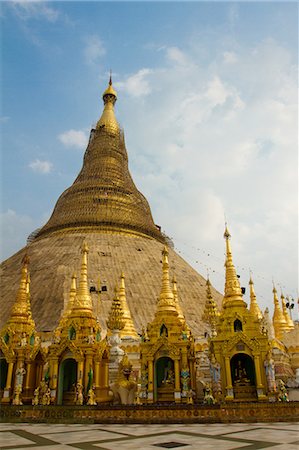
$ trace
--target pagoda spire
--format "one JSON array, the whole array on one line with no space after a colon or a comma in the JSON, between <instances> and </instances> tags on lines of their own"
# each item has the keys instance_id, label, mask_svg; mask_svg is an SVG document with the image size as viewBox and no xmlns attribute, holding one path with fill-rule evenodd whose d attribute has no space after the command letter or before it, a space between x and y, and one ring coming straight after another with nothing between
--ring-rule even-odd
<instances>
[{"instance_id":1,"label":"pagoda spire","mask_svg":"<svg viewBox=\"0 0 299 450\"><path fill-rule=\"evenodd\" d=\"M208 324L211 330L211 336L213 337L217 335L216 328L217 320L220 314L216 303L213 298L211 291L211 284L208 276L206 283L206 301L204 311L202 318L203 321Z\"/></svg>"},{"instance_id":2,"label":"pagoda spire","mask_svg":"<svg viewBox=\"0 0 299 450\"><path fill-rule=\"evenodd\" d=\"M123 271L121 274L120 285L118 293L119 298L122 308L123 314L124 326L121 332L121 337L131 337L137 339L138 335L135 328L127 301L126 297L125 282L125 277Z\"/></svg>"},{"instance_id":3,"label":"pagoda spire","mask_svg":"<svg viewBox=\"0 0 299 450\"><path fill-rule=\"evenodd\" d=\"M285 318L281 309L280 306L275 285L273 283L273 290L274 306L274 310L273 319L272 319L275 332L275 337L280 340L283 336L283 334L286 330L286 323Z\"/></svg>"},{"instance_id":4,"label":"pagoda spire","mask_svg":"<svg viewBox=\"0 0 299 450\"><path fill-rule=\"evenodd\" d=\"M287 331L291 331L290 330L294 329L294 325L293 321L290 316L287 310L285 298L283 294L284 293L281 293L281 297L282 311L286 322L287 328L286 332Z\"/></svg>"},{"instance_id":5,"label":"pagoda spire","mask_svg":"<svg viewBox=\"0 0 299 450\"><path fill-rule=\"evenodd\" d=\"M178 314L175 301L173 292L170 285L169 269L168 254L168 249L165 245L162 252L162 286L158 302L157 313L172 312Z\"/></svg>"},{"instance_id":6,"label":"pagoda spire","mask_svg":"<svg viewBox=\"0 0 299 450\"><path fill-rule=\"evenodd\" d=\"M110 311L108 316L107 325L108 329L112 331L115 330L119 330L119 331L123 329L125 325L124 314L122 307L122 306L118 293L118 288L116 285L115 290L115 292Z\"/></svg>"},{"instance_id":7,"label":"pagoda spire","mask_svg":"<svg viewBox=\"0 0 299 450\"><path fill-rule=\"evenodd\" d=\"M185 322L185 318L179 301L177 287L177 282L176 277L174 274L172 280L173 291L174 303L175 301L177 311L178 313L178 317L181 321Z\"/></svg>"},{"instance_id":8,"label":"pagoda spire","mask_svg":"<svg viewBox=\"0 0 299 450\"><path fill-rule=\"evenodd\" d=\"M235 267L233 263L231 246L230 241L231 236L228 230L227 225L225 228L224 236L226 243L226 250L225 273L225 289L223 302L223 306L226 307L229 305L240 306L246 307L246 303L244 301L242 297L242 292L239 281L237 276Z\"/></svg>"},{"instance_id":9,"label":"pagoda spire","mask_svg":"<svg viewBox=\"0 0 299 450\"><path fill-rule=\"evenodd\" d=\"M89 290L88 285L88 257L89 249L87 243L83 242L81 251L82 255L80 276L79 285L77 293L74 303L72 312L76 313L79 309L81 313L84 312L89 314L93 314L93 308L92 301Z\"/></svg>"},{"instance_id":10,"label":"pagoda spire","mask_svg":"<svg viewBox=\"0 0 299 450\"><path fill-rule=\"evenodd\" d=\"M253 279L252 281L252 276L250 275L249 285L250 287L250 307L249 309L252 314L259 320L263 319L263 315L261 311L257 302L254 286Z\"/></svg>"},{"instance_id":11,"label":"pagoda spire","mask_svg":"<svg viewBox=\"0 0 299 450\"><path fill-rule=\"evenodd\" d=\"M9 323L20 324L28 324L34 327L36 326L32 318L31 308L30 303L30 280L28 268L29 264L29 258L26 253L22 260L21 278L19 288L17 293L16 300L12 308Z\"/></svg>"},{"instance_id":12,"label":"pagoda spire","mask_svg":"<svg viewBox=\"0 0 299 450\"><path fill-rule=\"evenodd\" d=\"M96 129L103 129L108 132L115 135L119 133L120 129L114 113L114 106L117 99L117 94L113 87L112 82L112 75L110 71L110 76L108 86L104 92L102 97L104 104L104 109L102 114L98 122L97 121Z\"/></svg>"}]
</instances>

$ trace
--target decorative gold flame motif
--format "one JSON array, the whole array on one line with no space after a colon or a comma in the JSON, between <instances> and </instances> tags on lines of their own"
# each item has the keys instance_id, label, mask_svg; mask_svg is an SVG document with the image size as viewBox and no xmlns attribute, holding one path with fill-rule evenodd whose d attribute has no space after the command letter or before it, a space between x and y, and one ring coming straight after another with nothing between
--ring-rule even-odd
<instances>
[{"instance_id":1,"label":"decorative gold flame motif","mask_svg":"<svg viewBox=\"0 0 299 450\"><path fill-rule=\"evenodd\" d=\"M114 105L117 98L110 79L108 87L103 95L104 105L104 110L97 124L96 129L91 131L90 139L85 155L82 169L72 186L61 195L57 202L51 217L44 227L37 233L37 238L59 231L68 232L95 232L99 231L120 232L150 236L164 242L163 236L153 221L149 205L146 199L137 189L131 177L128 167L128 159L123 134L114 115Z\"/></svg>"},{"instance_id":2,"label":"decorative gold flame motif","mask_svg":"<svg viewBox=\"0 0 299 450\"><path fill-rule=\"evenodd\" d=\"M116 286L115 289L115 294L112 303L107 322L107 326L111 331L114 330L121 330L123 329L125 325L124 314L120 300L118 294L118 290Z\"/></svg>"}]
</instances>

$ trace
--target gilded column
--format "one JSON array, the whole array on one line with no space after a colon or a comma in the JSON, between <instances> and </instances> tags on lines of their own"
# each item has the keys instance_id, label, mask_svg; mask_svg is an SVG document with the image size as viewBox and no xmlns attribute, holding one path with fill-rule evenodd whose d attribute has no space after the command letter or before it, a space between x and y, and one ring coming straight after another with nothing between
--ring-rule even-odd
<instances>
[{"instance_id":1,"label":"gilded column","mask_svg":"<svg viewBox=\"0 0 299 450\"><path fill-rule=\"evenodd\" d=\"M181 397L180 380L180 370L179 361L180 360L176 359L174 361L175 383L175 390L174 394L175 402L179 402L181 401Z\"/></svg>"},{"instance_id":2,"label":"gilded column","mask_svg":"<svg viewBox=\"0 0 299 450\"><path fill-rule=\"evenodd\" d=\"M92 369L93 363L93 353L92 349L87 349L86 354L85 368L84 377L84 383L85 389L86 389L88 385L88 381L90 369Z\"/></svg>"},{"instance_id":3,"label":"gilded column","mask_svg":"<svg viewBox=\"0 0 299 450\"><path fill-rule=\"evenodd\" d=\"M260 356L256 355L254 357L254 363L256 375L256 379L257 387L256 385L257 391L258 399L265 399L266 397L263 391L263 386L261 378L260 366L259 357Z\"/></svg>"},{"instance_id":4,"label":"gilded column","mask_svg":"<svg viewBox=\"0 0 299 450\"><path fill-rule=\"evenodd\" d=\"M225 363L226 379L227 383L226 390L226 400L232 400L234 397L232 383L231 371L230 364L230 360L228 356L226 356L225 359Z\"/></svg>"},{"instance_id":5,"label":"gilded column","mask_svg":"<svg viewBox=\"0 0 299 450\"><path fill-rule=\"evenodd\" d=\"M79 362L78 360L77 375L77 382L80 382L82 385L83 376L84 360L80 360Z\"/></svg>"},{"instance_id":6,"label":"gilded column","mask_svg":"<svg viewBox=\"0 0 299 450\"><path fill-rule=\"evenodd\" d=\"M54 359L56 360L53 360L53 374L52 385L52 389L56 390L57 389L58 379L58 359Z\"/></svg>"},{"instance_id":7,"label":"gilded column","mask_svg":"<svg viewBox=\"0 0 299 450\"><path fill-rule=\"evenodd\" d=\"M94 381L95 386L97 389L100 385L100 361L96 360L95 362L95 366Z\"/></svg>"},{"instance_id":8,"label":"gilded column","mask_svg":"<svg viewBox=\"0 0 299 450\"><path fill-rule=\"evenodd\" d=\"M31 361L30 363L27 363L26 370L25 388L25 389L29 389L30 387L30 382L32 366L32 365Z\"/></svg>"},{"instance_id":9,"label":"gilded column","mask_svg":"<svg viewBox=\"0 0 299 450\"><path fill-rule=\"evenodd\" d=\"M148 393L147 397L148 399L148 403L153 403L153 377L153 360L149 360L148 363Z\"/></svg>"}]
</instances>

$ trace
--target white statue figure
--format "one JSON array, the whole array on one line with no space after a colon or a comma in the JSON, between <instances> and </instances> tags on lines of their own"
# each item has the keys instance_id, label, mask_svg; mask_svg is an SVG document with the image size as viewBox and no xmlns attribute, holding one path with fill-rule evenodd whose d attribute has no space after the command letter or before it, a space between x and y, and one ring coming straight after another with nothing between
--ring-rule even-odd
<instances>
[{"instance_id":1,"label":"white statue figure","mask_svg":"<svg viewBox=\"0 0 299 450\"><path fill-rule=\"evenodd\" d=\"M27 339L25 331L24 333L23 331L22 336L20 342L21 347L25 347L27 344Z\"/></svg>"},{"instance_id":2,"label":"white statue figure","mask_svg":"<svg viewBox=\"0 0 299 450\"><path fill-rule=\"evenodd\" d=\"M276 390L275 371L274 361L272 357L271 351L269 351L266 358L264 362L264 364L266 375L268 387L269 392L275 392Z\"/></svg>"},{"instance_id":3,"label":"white statue figure","mask_svg":"<svg viewBox=\"0 0 299 450\"><path fill-rule=\"evenodd\" d=\"M26 372L26 371L23 366L22 366L18 368L15 373L16 377L16 386L21 386L22 389L23 383L23 379Z\"/></svg>"}]
</instances>

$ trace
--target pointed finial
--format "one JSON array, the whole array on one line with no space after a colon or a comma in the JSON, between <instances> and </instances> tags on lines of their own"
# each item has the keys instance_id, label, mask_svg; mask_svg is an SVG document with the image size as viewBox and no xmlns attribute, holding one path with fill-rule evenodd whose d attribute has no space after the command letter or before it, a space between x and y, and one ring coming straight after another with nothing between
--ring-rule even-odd
<instances>
[{"instance_id":1,"label":"pointed finial","mask_svg":"<svg viewBox=\"0 0 299 450\"><path fill-rule=\"evenodd\" d=\"M84 241L82 245L82 253L89 253L89 249L88 245L86 241Z\"/></svg>"},{"instance_id":2,"label":"pointed finial","mask_svg":"<svg viewBox=\"0 0 299 450\"><path fill-rule=\"evenodd\" d=\"M234 264L233 263L232 252L230 242L230 238L231 236L229 232L226 223L225 228L224 237L226 241L226 250L225 273L225 290L223 302L223 306L228 304L229 301L238 302L239 305L243 307L247 305L242 298L242 292L239 281Z\"/></svg>"},{"instance_id":3,"label":"pointed finial","mask_svg":"<svg viewBox=\"0 0 299 450\"><path fill-rule=\"evenodd\" d=\"M110 70L109 85L112 86L112 71L110 68Z\"/></svg>"},{"instance_id":4,"label":"pointed finial","mask_svg":"<svg viewBox=\"0 0 299 450\"><path fill-rule=\"evenodd\" d=\"M224 236L225 239L230 239L231 237L231 236L228 229L227 224L228 223L225 223L225 227Z\"/></svg>"}]
</instances>

